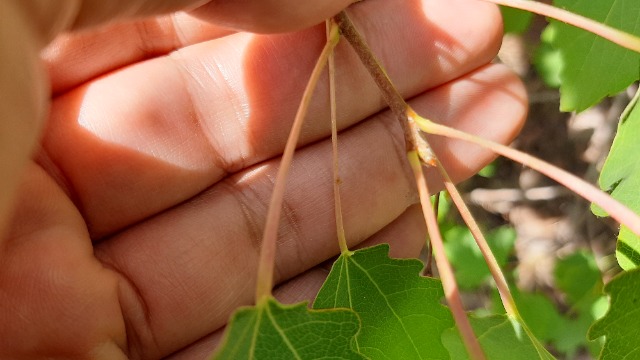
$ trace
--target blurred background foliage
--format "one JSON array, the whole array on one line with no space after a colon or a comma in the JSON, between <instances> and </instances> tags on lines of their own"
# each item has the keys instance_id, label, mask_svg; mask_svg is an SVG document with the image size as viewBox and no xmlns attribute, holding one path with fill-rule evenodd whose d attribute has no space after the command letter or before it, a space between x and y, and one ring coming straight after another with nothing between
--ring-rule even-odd
<instances>
[{"instance_id":1,"label":"blurred background foliage","mask_svg":"<svg viewBox=\"0 0 640 360\"><path fill-rule=\"evenodd\" d=\"M589 341L587 335L592 324L607 312L609 301L603 292L603 285L622 270L615 257L618 226L605 217L596 217L589 209L590 204L533 171L504 159L499 159L459 187L483 229L492 249L510 282L520 311L534 333L560 359L597 359L605 338ZM505 33L502 49L496 61L504 63L520 75L529 93L530 111L526 126L513 146L565 169L593 183L599 182L615 196L615 187L607 188L602 170L609 159L618 155L609 151L617 131L619 118L634 96L639 76L639 56L577 29L521 11L502 7ZM472 309L480 316L504 313L486 265L472 237L445 195L440 196L439 216L447 254L454 266L467 308ZM629 18L620 2L605 0L597 2L556 0L555 4L632 32L640 32L638 24L624 20ZM619 172L610 176L622 182L634 183ZM615 167L637 154L627 151ZM633 207L634 203L628 194L618 199ZM600 19L604 8L614 15Z\"/></svg>"}]
</instances>

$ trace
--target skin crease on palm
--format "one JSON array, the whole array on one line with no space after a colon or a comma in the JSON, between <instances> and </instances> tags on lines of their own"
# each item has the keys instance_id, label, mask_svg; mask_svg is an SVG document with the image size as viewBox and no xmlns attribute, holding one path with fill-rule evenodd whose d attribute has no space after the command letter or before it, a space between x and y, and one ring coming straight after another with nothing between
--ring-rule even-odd
<instances>
[{"instance_id":1,"label":"skin crease on palm","mask_svg":"<svg viewBox=\"0 0 640 360\"><path fill-rule=\"evenodd\" d=\"M3 0L0 4L0 56L3 60L0 69L0 235L0 359L202 359L213 351L234 308L252 304L261 233L278 162L304 86L325 39L323 20L348 5L348 0L250 0L228 1L133 0L103 1ZM509 143L521 128L526 112L526 95L520 81L501 65L491 65L501 40L501 21L496 7L471 0L368 0L354 5L348 10L403 95L420 114L503 143ZM410 170L406 163L401 129L385 107L374 85L346 42L336 48L343 208L347 237L352 248L388 242L394 257L416 257L423 245L425 231ZM327 273L327 261L338 253L333 214L327 76L320 78L288 182L276 262L276 297L285 304L313 298ZM431 144L455 180L467 178L493 159L493 154L468 144L432 137ZM432 187L439 187L434 173L429 172Z\"/></svg>"}]
</instances>

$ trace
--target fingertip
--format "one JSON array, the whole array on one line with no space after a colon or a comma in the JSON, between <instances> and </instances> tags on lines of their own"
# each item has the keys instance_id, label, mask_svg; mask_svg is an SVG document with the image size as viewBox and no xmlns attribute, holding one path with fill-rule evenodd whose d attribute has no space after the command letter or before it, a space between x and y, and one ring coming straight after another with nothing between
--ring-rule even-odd
<instances>
[{"instance_id":1,"label":"fingertip","mask_svg":"<svg viewBox=\"0 0 640 360\"><path fill-rule=\"evenodd\" d=\"M498 6L483 1L467 0L448 0L444 7L441 0L423 0L422 5L423 11L435 29L442 29L448 36L442 36L439 41L453 52L453 59L464 57L473 54L488 62L496 55L501 45L503 32L502 18ZM454 41L455 47L448 43Z\"/></svg>"},{"instance_id":2,"label":"fingertip","mask_svg":"<svg viewBox=\"0 0 640 360\"><path fill-rule=\"evenodd\" d=\"M460 130L506 145L514 140L524 125L528 111L528 103L527 92L520 78L504 65L498 64L489 64L466 76L448 84L443 85L432 93L416 99L412 102L418 112L435 121ZM471 176L495 159L497 155L486 149L464 141L432 136L428 136L431 145L454 181L461 181Z\"/></svg>"},{"instance_id":3,"label":"fingertip","mask_svg":"<svg viewBox=\"0 0 640 360\"><path fill-rule=\"evenodd\" d=\"M320 23L326 19L331 17L355 1L353 0L333 0L329 1L317 0L310 1L282 0L266 0L258 1L252 0L230 1L214 0L192 11L194 15L215 23L237 30L259 33L282 33L307 28Z\"/></svg>"}]
</instances>

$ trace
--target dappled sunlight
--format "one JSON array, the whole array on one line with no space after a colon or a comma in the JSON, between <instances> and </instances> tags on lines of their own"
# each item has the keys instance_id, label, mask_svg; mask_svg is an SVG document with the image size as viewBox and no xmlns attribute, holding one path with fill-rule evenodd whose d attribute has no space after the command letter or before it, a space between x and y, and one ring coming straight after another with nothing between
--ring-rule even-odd
<instances>
[{"instance_id":1,"label":"dappled sunlight","mask_svg":"<svg viewBox=\"0 0 640 360\"><path fill-rule=\"evenodd\" d=\"M89 225L93 237L98 238L178 203L202 191L221 170L212 169L210 147L199 131L195 116L183 117L190 112L183 109L190 104L180 100L179 83L172 84L169 76L165 88L149 88L148 84L136 78L136 68L132 67L109 77L103 78L56 98L53 103L51 116L43 143L44 150L58 170ZM169 111L160 104L174 102ZM166 71L165 67L159 67L158 71Z\"/></svg>"}]
</instances>

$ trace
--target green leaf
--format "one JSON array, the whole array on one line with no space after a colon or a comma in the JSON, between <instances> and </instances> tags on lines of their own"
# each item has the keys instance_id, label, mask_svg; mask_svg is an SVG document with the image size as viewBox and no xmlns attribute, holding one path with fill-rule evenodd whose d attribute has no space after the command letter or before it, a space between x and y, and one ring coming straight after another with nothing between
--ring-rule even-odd
<instances>
[{"instance_id":1,"label":"green leaf","mask_svg":"<svg viewBox=\"0 0 640 360\"><path fill-rule=\"evenodd\" d=\"M506 315L496 315L492 316L479 318L472 316L469 317L470 321L475 333L478 338L487 358L493 360L511 360L516 359L520 360L535 359L554 359L547 353L539 354L535 346L527 335L519 327L517 323L510 321ZM469 359L468 355L457 330L454 328L446 331L443 335L443 342L449 351L452 360L464 360Z\"/></svg>"},{"instance_id":2,"label":"green leaf","mask_svg":"<svg viewBox=\"0 0 640 360\"><path fill-rule=\"evenodd\" d=\"M439 198L438 211L437 213L438 217L438 223L443 223L447 222L447 218L450 216L451 212L452 205L452 201L449 194L445 192L439 192L438 194L432 197L434 201L436 196Z\"/></svg>"},{"instance_id":3,"label":"green leaf","mask_svg":"<svg viewBox=\"0 0 640 360\"><path fill-rule=\"evenodd\" d=\"M226 359L237 360L250 359L254 360L297 359L349 359L360 360L365 358L353 350L354 337L359 327L359 321L356 314L352 311L344 309L336 310L309 310L305 303L288 306L282 305L273 299L267 299L255 307L245 307L237 310L227 328L223 342L213 359Z\"/></svg>"},{"instance_id":4,"label":"green leaf","mask_svg":"<svg viewBox=\"0 0 640 360\"><path fill-rule=\"evenodd\" d=\"M524 32L528 29L530 24L533 17L533 14L529 12L504 6L500 6L500 10L503 18L504 33L515 33L519 34Z\"/></svg>"},{"instance_id":5,"label":"green leaf","mask_svg":"<svg viewBox=\"0 0 640 360\"><path fill-rule=\"evenodd\" d=\"M477 174L479 176L486 178L490 178L494 177L497 171L497 166L496 162L492 162L480 170Z\"/></svg>"},{"instance_id":6,"label":"green leaf","mask_svg":"<svg viewBox=\"0 0 640 360\"><path fill-rule=\"evenodd\" d=\"M564 65L562 73L561 98L561 111L582 111L597 103L605 97L618 93L640 78L640 54L630 51L586 31L558 22L553 22L557 29L557 34L552 45L561 52ZM555 5L604 23L611 26L640 36L640 0L554 0Z\"/></svg>"},{"instance_id":7,"label":"green leaf","mask_svg":"<svg viewBox=\"0 0 640 360\"><path fill-rule=\"evenodd\" d=\"M587 334L589 328L594 321L603 315L606 310L606 300L602 294L602 283L596 262L592 254L584 251L578 251L558 261L554 272L556 285L566 296L566 304L568 308L565 314L561 314L553 301L546 294L522 292L515 286L511 287L519 312L524 321L535 336L546 344L552 345L554 349L567 358L571 358L582 349L586 348L593 353L599 353L601 346L601 341L588 341ZM495 312L504 312L496 290L493 299ZM603 312L603 303L605 307Z\"/></svg>"},{"instance_id":8,"label":"green leaf","mask_svg":"<svg viewBox=\"0 0 640 360\"><path fill-rule=\"evenodd\" d=\"M564 317L556 329L552 342L553 346L558 352L566 355L569 358L573 358L581 348L587 348L595 356L599 354L602 344L598 341L589 341L587 335L590 327L596 319L589 313L584 312L579 314L576 318Z\"/></svg>"},{"instance_id":9,"label":"green leaf","mask_svg":"<svg viewBox=\"0 0 640 360\"><path fill-rule=\"evenodd\" d=\"M488 267L472 235L466 227L456 225L447 227L445 224L442 231L443 236L446 240L445 245L445 251L455 270L456 279L461 289L475 289L491 277ZM487 241L500 266L504 266L510 253L512 252L516 238L516 234L513 228L506 227L500 227L486 234Z\"/></svg>"},{"instance_id":10,"label":"green leaf","mask_svg":"<svg viewBox=\"0 0 640 360\"><path fill-rule=\"evenodd\" d=\"M626 270L634 269L640 265L640 238L626 227L622 225L616 246L616 257L620 266Z\"/></svg>"},{"instance_id":11,"label":"green leaf","mask_svg":"<svg viewBox=\"0 0 640 360\"><path fill-rule=\"evenodd\" d=\"M562 85L561 75L564 64L561 52L552 46L557 33L557 28L556 23L550 23L544 30L541 35L541 41L534 55L534 64L538 73L547 86L554 88L558 88Z\"/></svg>"},{"instance_id":12,"label":"green leaf","mask_svg":"<svg viewBox=\"0 0 640 360\"><path fill-rule=\"evenodd\" d=\"M555 306L547 297L541 294L536 294L514 291L514 297L521 316L533 334L535 336L544 343L547 343L554 339L557 330L562 324L562 318Z\"/></svg>"},{"instance_id":13,"label":"green leaf","mask_svg":"<svg viewBox=\"0 0 640 360\"><path fill-rule=\"evenodd\" d=\"M567 301L569 305L580 305L587 302L587 309L599 297L601 296L602 286L601 274L593 255L584 251L579 251L557 262L554 273L556 286L567 295Z\"/></svg>"},{"instance_id":14,"label":"green leaf","mask_svg":"<svg viewBox=\"0 0 640 360\"><path fill-rule=\"evenodd\" d=\"M606 305L606 300L602 293L603 286L600 272L593 254L583 251L579 251L557 262L554 273L556 286L565 293L567 305L571 306L570 315L563 318L553 337L552 343L557 350L572 357L582 347L587 347L595 356L599 353L602 345L600 341L588 341L587 333L594 321L604 314L599 309L604 301Z\"/></svg>"},{"instance_id":15,"label":"green leaf","mask_svg":"<svg viewBox=\"0 0 640 360\"><path fill-rule=\"evenodd\" d=\"M589 332L589 338L594 339L602 336L606 337L605 344L600 356L601 360L618 359L636 359L640 358L640 316L639 306L640 300L640 269L636 269L616 276L610 283L605 286L605 292L610 295L611 306L606 315L592 326Z\"/></svg>"},{"instance_id":16,"label":"green leaf","mask_svg":"<svg viewBox=\"0 0 640 360\"><path fill-rule=\"evenodd\" d=\"M356 338L356 348L363 354L372 359L446 359L450 356L440 340L443 330L454 326L449 309L441 304L443 293L440 281L418 275L424 266L419 260L389 259L388 254L389 246L385 244L341 255L334 264L328 277L313 305L315 309L342 307L353 309L361 319L362 327Z\"/></svg>"},{"instance_id":17,"label":"green leaf","mask_svg":"<svg viewBox=\"0 0 640 360\"><path fill-rule=\"evenodd\" d=\"M637 213L640 212L640 164L640 140L640 107L637 102L640 91L621 118L616 136L609 154L602 169L599 180L599 187L609 193L616 199L624 204ZM626 270L632 269L640 265L640 238L634 234L626 227L622 227L618 239L616 255L620 266ZM600 217L608 215L597 207L592 207L593 212Z\"/></svg>"}]
</instances>

